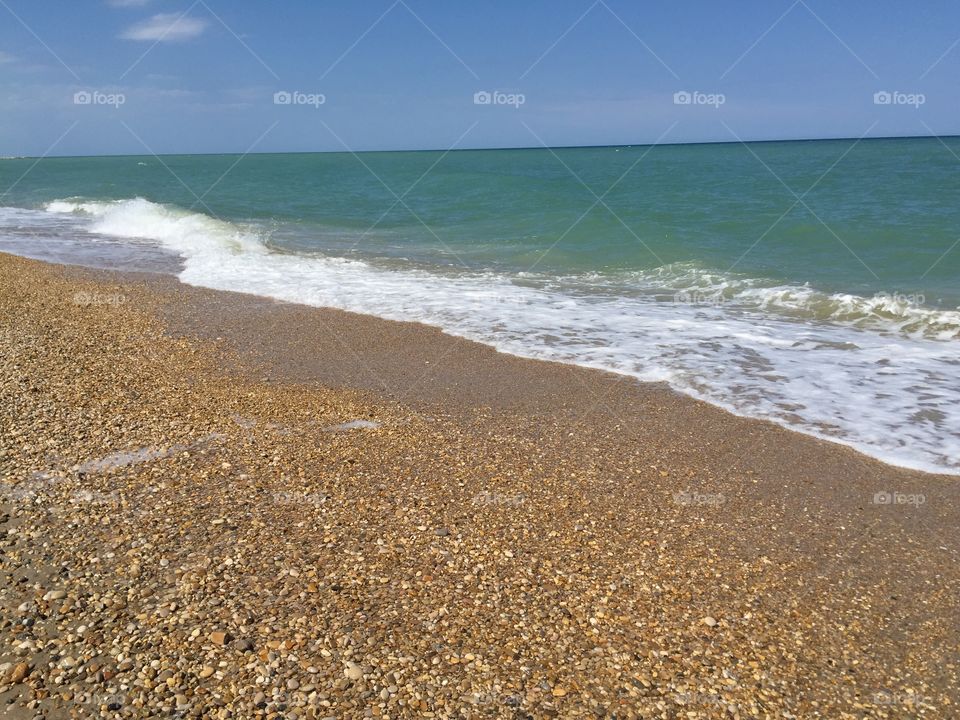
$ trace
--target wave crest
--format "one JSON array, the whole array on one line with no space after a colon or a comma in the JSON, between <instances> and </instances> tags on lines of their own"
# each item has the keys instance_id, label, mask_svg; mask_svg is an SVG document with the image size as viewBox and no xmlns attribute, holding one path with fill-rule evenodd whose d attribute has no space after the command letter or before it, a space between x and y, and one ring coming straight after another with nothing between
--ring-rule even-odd
<instances>
[{"instance_id":1,"label":"wave crest","mask_svg":"<svg viewBox=\"0 0 960 720\"><path fill-rule=\"evenodd\" d=\"M79 199L57 200L46 204L45 209L52 213L68 213L88 216L93 219L88 231L102 235L155 241L187 258L202 252L213 253L227 249L233 252L264 252L264 238L261 228L241 226L203 214L171 206L158 204L142 198L111 201L86 201Z\"/></svg>"}]
</instances>

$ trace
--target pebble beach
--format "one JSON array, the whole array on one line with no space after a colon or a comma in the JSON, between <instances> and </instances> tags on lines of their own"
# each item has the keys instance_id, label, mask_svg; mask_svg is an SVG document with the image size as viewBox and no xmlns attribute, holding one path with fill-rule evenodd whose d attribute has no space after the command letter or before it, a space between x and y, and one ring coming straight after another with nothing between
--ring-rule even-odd
<instances>
[{"instance_id":1,"label":"pebble beach","mask_svg":"<svg viewBox=\"0 0 960 720\"><path fill-rule=\"evenodd\" d=\"M955 478L900 469L763 421L741 418L659 387L592 370L510 357L429 328L181 285L173 277L82 269L0 255L0 716L15 718L954 718L960 715L960 487Z\"/></svg>"}]
</instances>

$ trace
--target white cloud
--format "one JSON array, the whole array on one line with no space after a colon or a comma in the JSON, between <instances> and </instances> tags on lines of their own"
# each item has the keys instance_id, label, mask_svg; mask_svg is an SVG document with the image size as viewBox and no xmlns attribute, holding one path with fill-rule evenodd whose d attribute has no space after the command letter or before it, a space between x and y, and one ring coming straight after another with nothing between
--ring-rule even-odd
<instances>
[{"instance_id":1,"label":"white cloud","mask_svg":"<svg viewBox=\"0 0 960 720\"><path fill-rule=\"evenodd\" d=\"M161 13L134 25L122 32L119 37L123 39L140 41L173 42L187 40L197 37L203 33L208 25L207 21L198 18L182 16L176 13Z\"/></svg>"}]
</instances>

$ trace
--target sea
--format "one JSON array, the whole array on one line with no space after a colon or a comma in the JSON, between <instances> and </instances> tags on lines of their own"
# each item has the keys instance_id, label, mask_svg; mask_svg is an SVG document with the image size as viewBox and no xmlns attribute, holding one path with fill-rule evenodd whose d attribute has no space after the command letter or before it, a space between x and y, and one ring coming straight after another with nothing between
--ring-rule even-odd
<instances>
[{"instance_id":1,"label":"sea","mask_svg":"<svg viewBox=\"0 0 960 720\"><path fill-rule=\"evenodd\" d=\"M915 138L680 145L400 152L1 159L0 169L0 251L57 262L174 274L185 283L430 325L514 355L572 363L657 382L744 416L767 419L800 432L846 445L891 464L933 472L960 475L960 139Z\"/></svg>"}]
</instances>

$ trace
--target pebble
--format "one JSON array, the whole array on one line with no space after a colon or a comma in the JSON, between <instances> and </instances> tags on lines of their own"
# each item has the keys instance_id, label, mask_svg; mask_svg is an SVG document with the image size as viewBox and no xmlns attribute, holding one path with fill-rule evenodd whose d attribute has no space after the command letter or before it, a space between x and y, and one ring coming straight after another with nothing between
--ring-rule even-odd
<instances>
[{"instance_id":1,"label":"pebble","mask_svg":"<svg viewBox=\"0 0 960 720\"><path fill-rule=\"evenodd\" d=\"M24 680L30 672L31 669L29 664L25 662L20 662L12 667L7 678L9 683L16 684Z\"/></svg>"}]
</instances>

